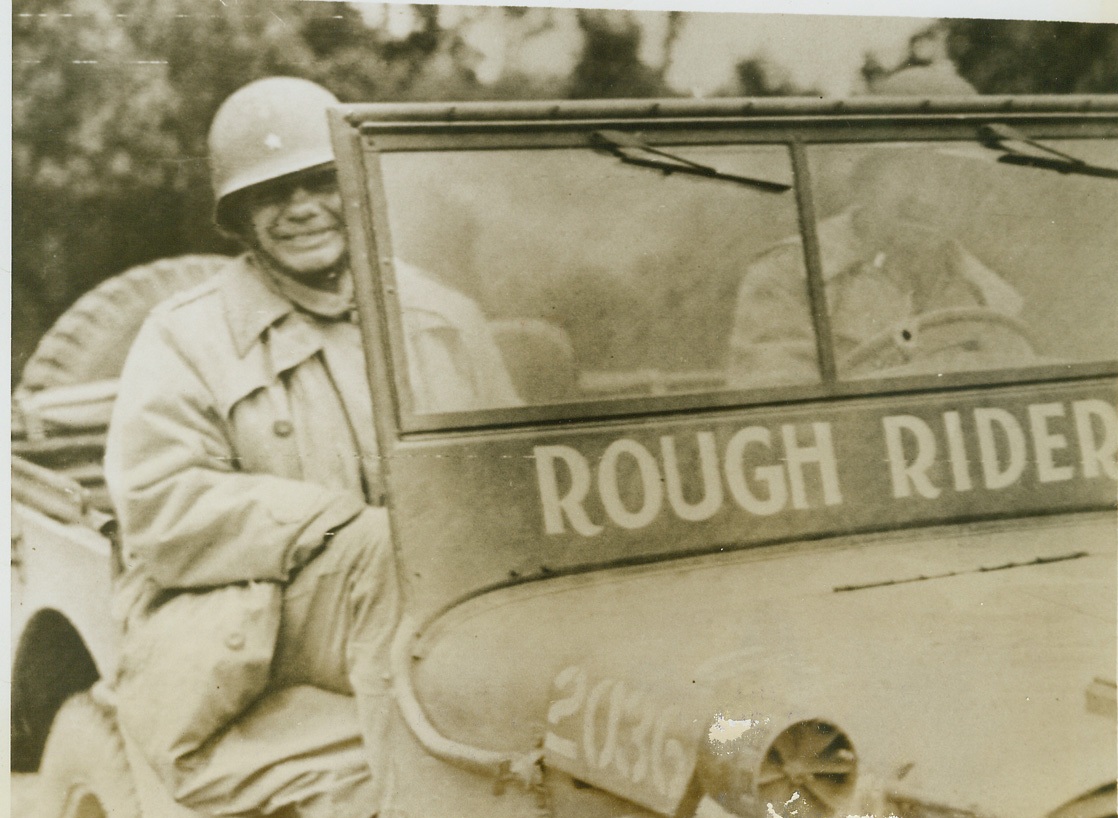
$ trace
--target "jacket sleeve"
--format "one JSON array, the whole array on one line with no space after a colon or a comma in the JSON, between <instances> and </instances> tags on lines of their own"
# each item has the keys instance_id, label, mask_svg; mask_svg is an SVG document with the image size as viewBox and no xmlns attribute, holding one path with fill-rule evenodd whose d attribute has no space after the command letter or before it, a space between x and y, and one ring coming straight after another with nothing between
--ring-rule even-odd
<instances>
[{"instance_id":1,"label":"jacket sleeve","mask_svg":"<svg viewBox=\"0 0 1118 818\"><path fill-rule=\"evenodd\" d=\"M157 318L148 320L133 346L122 374L106 446L106 481L120 521L127 562L143 562L147 573L163 588L199 588L245 581L283 581L321 546L327 532L349 521L364 508L363 498L298 480L239 471L224 420L208 387Z\"/></svg>"},{"instance_id":2,"label":"jacket sleeve","mask_svg":"<svg viewBox=\"0 0 1118 818\"><path fill-rule=\"evenodd\" d=\"M438 282L409 263L397 261L409 379L416 410L420 412L447 412L515 406L523 404L515 389L501 353L483 313L475 301L464 294Z\"/></svg>"},{"instance_id":3,"label":"jacket sleeve","mask_svg":"<svg viewBox=\"0 0 1118 818\"><path fill-rule=\"evenodd\" d=\"M796 256L798 248L780 247L755 262L746 273L738 292L730 343L727 379L731 385L741 388L815 382L820 378L810 309L808 303L806 275Z\"/></svg>"},{"instance_id":4,"label":"jacket sleeve","mask_svg":"<svg viewBox=\"0 0 1118 818\"><path fill-rule=\"evenodd\" d=\"M408 336L409 373L418 412L446 412L523 405L515 390L495 342L482 323L464 331L453 326L415 319L415 313L405 314L405 325Z\"/></svg>"}]
</instances>

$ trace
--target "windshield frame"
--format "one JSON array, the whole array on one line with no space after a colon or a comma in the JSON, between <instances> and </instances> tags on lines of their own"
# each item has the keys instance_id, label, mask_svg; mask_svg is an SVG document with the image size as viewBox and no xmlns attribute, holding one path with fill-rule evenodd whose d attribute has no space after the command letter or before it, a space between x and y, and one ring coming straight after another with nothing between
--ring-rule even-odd
<instances>
[{"instance_id":1,"label":"windshield frame","mask_svg":"<svg viewBox=\"0 0 1118 818\"><path fill-rule=\"evenodd\" d=\"M363 227L352 231L353 265L373 384L393 397L395 430L377 428L379 433L396 432L400 437L546 424L691 413L878 395L896 395L1017 383L1035 383L1118 375L1118 360L900 377L871 380L838 381L828 321L806 147L820 144L960 141L978 145L983 125L1008 123L1032 139L1118 139L1118 110L1073 114L1066 111L1016 111L992 103L981 110L965 110L951 115L918 108L891 113L868 110L835 115L793 111L790 115L745 114L743 109L714 116L612 116L608 106L558 119L554 109L520 108L537 112L534 118L516 119L517 106L478 106L474 118L446 114L424 122L421 115L435 113L435 106L354 106L336 113L335 141L342 169L359 171L341 174L349 224ZM599 400L447 413L416 413L401 377L404 354L388 225L388 207L380 156L392 152L562 148L594 148L593 133L606 127L636 134L649 145L671 147L718 144L782 144L790 147L796 200L822 380L811 384ZM408 111L412 117L392 119L392 110Z\"/></svg>"}]
</instances>

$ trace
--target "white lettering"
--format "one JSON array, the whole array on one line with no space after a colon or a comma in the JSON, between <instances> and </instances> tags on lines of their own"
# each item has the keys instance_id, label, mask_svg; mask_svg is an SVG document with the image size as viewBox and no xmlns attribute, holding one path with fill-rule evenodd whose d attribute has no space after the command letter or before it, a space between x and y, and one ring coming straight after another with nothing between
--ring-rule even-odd
<instances>
[{"instance_id":1,"label":"white lettering","mask_svg":"<svg viewBox=\"0 0 1118 818\"><path fill-rule=\"evenodd\" d=\"M771 448L771 436L769 430L763 427L746 427L733 435L727 445L724 466L727 481L732 497L745 510L761 516L774 514L783 509L787 501L787 489L783 468L777 465L760 466L753 470L755 479L768 487L767 497L763 499L757 497L750 488L745 476L744 453L746 446L754 443Z\"/></svg>"},{"instance_id":2,"label":"white lettering","mask_svg":"<svg viewBox=\"0 0 1118 818\"><path fill-rule=\"evenodd\" d=\"M920 418L910 415L898 415L883 417L887 454L892 482L893 496L897 498L911 498L913 487L923 498L934 499L940 495L940 489L934 485L927 475L927 470L934 464L936 455L936 440L931 428ZM910 433L916 444L916 455L910 463L906 459L903 431Z\"/></svg>"},{"instance_id":3,"label":"white lettering","mask_svg":"<svg viewBox=\"0 0 1118 818\"><path fill-rule=\"evenodd\" d=\"M645 691L634 690L622 681L608 678L592 679L580 666L566 667L555 679L553 691L559 698L549 706L547 717L549 728L544 740L544 748L561 769L591 783L609 785L622 782L639 785L662 796L682 795L694 769L686 747L692 746L695 739L690 720L683 718L680 707L649 697Z\"/></svg>"},{"instance_id":4,"label":"white lettering","mask_svg":"<svg viewBox=\"0 0 1118 818\"><path fill-rule=\"evenodd\" d=\"M686 784L685 778L687 771L686 754L680 741L669 734L677 729L680 718L679 709L674 705L669 707L659 715L652 747L652 783L661 794L680 791Z\"/></svg>"},{"instance_id":5,"label":"white lettering","mask_svg":"<svg viewBox=\"0 0 1118 818\"><path fill-rule=\"evenodd\" d=\"M643 445L631 439L623 438L612 442L602 456L598 470L599 493L606 511L613 521L624 528L635 529L648 525L660 512L663 500L663 486L655 458ZM621 498L618 462L622 455L628 455L635 460L642 485L642 504L637 511L627 510Z\"/></svg>"},{"instance_id":6,"label":"white lettering","mask_svg":"<svg viewBox=\"0 0 1118 818\"><path fill-rule=\"evenodd\" d=\"M621 681L614 683L611 693L606 738L597 764L602 768L607 768L612 764L616 771L625 778L629 778L630 772L627 756L620 744L620 730L626 697L626 689Z\"/></svg>"},{"instance_id":7,"label":"white lettering","mask_svg":"<svg viewBox=\"0 0 1118 818\"><path fill-rule=\"evenodd\" d=\"M691 431L681 445L679 435L661 435L658 447L627 437L611 441L594 468L590 458L568 445L535 446L534 451L545 533L562 534L572 530L586 537L602 534L605 524L636 531L657 521L667 505L676 519L694 523L716 518L730 494L736 507L756 516L771 516L790 508L806 510L843 503L831 423L807 421L776 426L748 426L735 431L720 452L718 431ZM912 414L887 415L880 419L893 498L943 499L944 491L1003 490L1020 482L1030 462L1035 463L1037 484L1045 484L1104 476L1118 481L1118 409L1106 400L1081 400L1073 402L1043 402L1006 408L990 406L942 412L942 426ZM623 752L620 766L636 765L632 754Z\"/></svg>"},{"instance_id":8,"label":"white lettering","mask_svg":"<svg viewBox=\"0 0 1118 818\"><path fill-rule=\"evenodd\" d=\"M609 679L603 679L594 686L588 696L584 712L583 749L584 757L587 763L592 766L598 766L598 759L602 756L596 747L596 724L598 717L597 712L603 698L611 683Z\"/></svg>"},{"instance_id":9,"label":"white lettering","mask_svg":"<svg viewBox=\"0 0 1118 818\"><path fill-rule=\"evenodd\" d=\"M570 695L557 699L549 708L547 715L548 724L556 726L562 721L577 713L585 696L587 680L585 672L577 666L569 666L560 672L555 681L555 687L561 690L571 688ZM578 747L575 741L557 735L550 730L545 737L545 748L553 752L571 759L577 758Z\"/></svg>"},{"instance_id":10,"label":"white lettering","mask_svg":"<svg viewBox=\"0 0 1118 818\"><path fill-rule=\"evenodd\" d=\"M667 778L664 767L664 751L667 740L667 732L669 725L669 716L667 712L660 712L657 717L655 731L653 735L650 770L651 768L651 780L656 790L662 794L667 792Z\"/></svg>"},{"instance_id":11,"label":"white lettering","mask_svg":"<svg viewBox=\"0 0 1118 818\"><path fill-rule=\"evenodd\" d=\"M631 779L633 783L638 784L642 782L648 772L649 764L651 734L654 718L654 711L651 705L645 703L645 695L639 690L633 692L626 702L626 712L633 724L631 731L631 745L635 752L635 757L631 770Z\"/></svg>"},{"instance_id":12,"label":"white lettering","mask_svg":"<svg viewBox=\"0 0 1118 818\"><path fill-rule=\"evenodd\" d=\"M1063 434L1053 433L1049 430L1048 419L1055 417L1065 417L1065 406L1059 403L1032 404L1028 408L1031 432L1035 450L1037 472L1039 480L1043 483L1069 480L1074 477L1074 469L1070 466L1056 466L1053 455L1056 450L1067 448L1067 439Z\"/></svg>"},{"instance_id":13,"label":"white lettering","mask_svg":"<svg viewBox=\"0 0 1118 818\"><path fill-rule=\"evenodd\" d=\"M969 465L969 460L965 444L965 438L963 434L960 414L955 411L944 412L944 421L947 438L949 458L952 470L955 490L960 492L972 490L972 482Z\"/></svg>"},{"instance_id":14,"label":"white lettering","mask_svg":"<svg viewBox=\"0 0 1118 818\"><path fill-rule=\"evenodd\" d=\"M1073 402L1073 409L1084 477L1093 478L1100 476L1100 472L1113 479L1118 480L1118 421L1118 410L1107 402L1093 399ZM1102 423L1102 441L1095 437L1095 419Z\"/></svg>"},{"instance_id":15,"label":"white lettering","mask_svg":"<svg viewBox=\"0 0 1118 818\"><path fill-rule=\"evenodd\" d=\"M1025 436L1019 423L1014 416L1004 409L996 408L976 408L974 414L985 486L990 489L1003 489L1017 481L1025 468L1027 456ZM996 436L994 430L995 426L1000 427L1005 438L1007 459L1004 469L1000 460Z\"/></svg>"},{"instance_id":16,"label":"white lettering","mask_svg":"<svg viewBox=\"0 0 1118 818\"><path fill-rule=\"evenodd\" d=\"M791 424L782 425L782 433L793 507L804 510L809 507L806 495L803 466L808 463L815 463L819 465L822 482L824 501L826 505L836 505L842 501L838 480L836 458L834 452L829 423L816 422L811 424L816 442L814 446L800 446L797 440L796 427Z\"/></svg>"},{"instance_id":17,"label":"white lettering","mask_svg":"<svg viewBox=\"0 0 1118 818\"><path fill-rule=\"evenodd\" d=\"M697 436L700 464L699 470L701 474L703 486L702 499L696 503L690 503L684 497L677 453L674 438L667 436L661 437L661 447L666 491L671 506L677 516L684 520L696 522L711 518L721 507L723 502L723 492L718 466L718 460L714 435L709 432L699 432Z\"/></svg>"},{"instance_id":18,"label":"white lettering","mask_svg":"<svg viewBox=\"0 0 1118 818\"><path fill-rule=\"evenodd\" d=\"M591 473L585 457L572 447L559 445L533 447L543 510L546 534L559 534L564 532L563 517L565 514L573 529L583 536L594 536L604 529L591 521L582 506L591 487ZM571 480L570 488L565 495L560 496L555 466L556 460L561 460L566 464Z\"/></svg>"}]
</instances>

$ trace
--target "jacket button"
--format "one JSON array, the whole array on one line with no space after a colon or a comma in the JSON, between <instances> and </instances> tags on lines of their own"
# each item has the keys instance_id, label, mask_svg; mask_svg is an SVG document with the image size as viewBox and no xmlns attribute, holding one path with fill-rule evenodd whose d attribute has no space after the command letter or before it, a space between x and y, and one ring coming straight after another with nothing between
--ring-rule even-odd
<instances>
[{"instance_id":1,"label":"jacket button","mask_svg":"<svg viewBox=\"0 0 1118 818\"><path fill-rule=\"evenodd\" d=\"M290 421L284 420L276 420L273 425L273 431L276 436L281 437L288 437L294 432L293 425Z\"/></svg>"},{"instance_id":2,"label":"jacket button","mask_svg":"<svg viewBox=\"0 0 1118 818\"><path fill-rule=\"evenodd\" d=\"M228 648L235 651L243 648L245 643L245 638L243 634L238 632L234 632L229 634L225 639L225 643Z\"/></svg>"}]
</instances>

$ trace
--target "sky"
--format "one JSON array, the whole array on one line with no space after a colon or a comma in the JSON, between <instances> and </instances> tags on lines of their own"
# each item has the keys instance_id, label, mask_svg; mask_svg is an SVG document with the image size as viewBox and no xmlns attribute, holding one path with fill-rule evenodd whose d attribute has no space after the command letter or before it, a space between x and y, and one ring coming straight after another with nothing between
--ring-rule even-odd
<instances>
[{"instance_id":1,"label":"sky","mask_svg":"<svg viewBox=\"0 0 1118 818\"><path fill-rule=\"evenodd\" d=\"M730 79L733 66L745 55L760 55L787 69L796 86L816 88L827 95L843 95L854 90L866 52L876 53L884 65L895 65L906 53L909 36L930 23L933 18L867 18L851 16L762 15L719 13L698 13L690 17L674 50L675 58L669 68L667 79L673 86L696 95L710 93Z\"/></svg>"},{"instance_id":2,"label":"sky","mask_svg":"<svg viewBox=\"0 0 1118 818\"><path fill-rule=\"evenodd\" d=\"M873 51L884 65L896 64L905 54L909 35L926 26L933 18L896 17L886 18L699 12L688 14L673 48L665 77L676 90L696 96L708 95L731 82L735 65L745 56L760 56L781 67L796 85L842 96L855 90L865 53ZM495 7L444 5L439 15L442 26L457 28L480 56L474 71L482 82L491 82L511 65L530 74L564 76L574 68L583 42L572 9L535 8L513 21ZM641 59L649 65L660 67L668 57L664 47L668 16L667 10L640 10L631 13L643 30ZM419 23L410 6L370 3L361 4L366 22L403 38Z\"/></svg>"},{"instance_id":3,"label":"sky","mask_svg":"<svg viewBox=\"0 0 1118 818\"><path fill-rule=\"evenodd\" d=\"M669 9L709 9L688 14L665 75L675 90L697 96L709 95L732 80L734 66L745 57L763 57L786 72L793 85L839 96L860 91L860 70L867 52L875 55L882 66L895 65L905 56L909 37L938 17L1018 17L1040 19L1118 20L1118 3L1113 0L1064 0L1060 5L1046 0L907 0L903 2L876 0L766 0L695 0L686 4L676 0L581 0L577 2L520 0L515 4L537 7L513 24L489 3L442 3L443 24L460 26L467 41L480 55L475 71L483 82L494 80L511 65L528 73L564 75L575 65L581 41L570 7L600 7L636 10L635 16L644 31L642 60L658 67L665 61L662 44ZM361 2L367 20L399 36L405 36L415 22L409 6ZM909 16L879 16L901 11Z\"/></svg>"}]
</instances>

